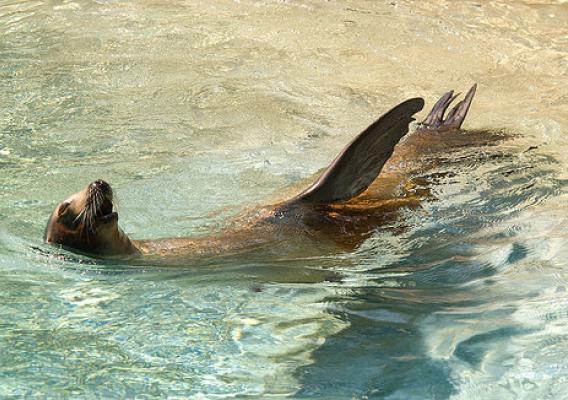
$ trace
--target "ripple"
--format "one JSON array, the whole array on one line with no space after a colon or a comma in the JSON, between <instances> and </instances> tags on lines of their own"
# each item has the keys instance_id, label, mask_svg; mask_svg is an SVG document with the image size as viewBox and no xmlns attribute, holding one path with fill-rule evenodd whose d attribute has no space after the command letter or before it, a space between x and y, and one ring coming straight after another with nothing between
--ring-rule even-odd
<instances>
[{"instance_id":1,"label":"ripple","mask_svg":"<svg viewBox=\"0 0 568 400\"><path fill-rule=\"evenodd\" d=\"M5 2L0 7L0 165L2 172L0 187L0 397L117 397L268 398L563 398L566 391L567 276L566 155L566 10L561 1L537 2L378 2L355 6L334 2L154 2L89 2L80 0L51 3L35 1ZM117 185L123 228L141 238L207 233L251 205L282 198L328 163L353 136L400 99L422 95L430 104L444 89L465 87L477 81L480 89L465 126L466 133L513 137L486 148L466 147L440 158L438 168L417 178L433 193L420 209L404 211L399 221L378 231L354 252L308 258L227 260L171 269L89 259L40 243L47 216L61 199L101 176Z\"/></svg>"}]
</instances>

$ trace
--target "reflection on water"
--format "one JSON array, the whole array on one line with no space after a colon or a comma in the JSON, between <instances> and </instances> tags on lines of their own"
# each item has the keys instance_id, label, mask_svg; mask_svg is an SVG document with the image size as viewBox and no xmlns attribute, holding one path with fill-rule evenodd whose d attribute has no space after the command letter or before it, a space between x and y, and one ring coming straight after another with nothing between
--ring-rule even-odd
<instances>
[{"instance_id":1,"label":"reflection on water","mask_svg":"<svg viewBox=\"0 0 568 400\"><path fill-rule=\"evenodd\" d=\"M272 1L163 2L137 1L2 2L0 8L0 397L20 396L129 398L137 395L203 398L289 396L300 398L562 398L566 390L566 243L566 167L568 112L568 9L564 1L426 2L280 2ZM420 95L430 104L446 89L465 90L474 81L480 87L465 128L502 129L518 135L515 140L471 157L452 158L438 168L432 200L405 214L397 229L379 232L353 252L326 258L258 261L177 271L156 271L114 264L94 264L82 258L46 256L39 250L44 225L55 203L97 178L105 178L118 188L122 226L136 238L191 235L205 232L249 206L278 199L280 190L310 176L329 161L345 143L383 111L405 98ZM342 280L301 284L329 271L341 274Z\"/></svg>"}]
</instances>

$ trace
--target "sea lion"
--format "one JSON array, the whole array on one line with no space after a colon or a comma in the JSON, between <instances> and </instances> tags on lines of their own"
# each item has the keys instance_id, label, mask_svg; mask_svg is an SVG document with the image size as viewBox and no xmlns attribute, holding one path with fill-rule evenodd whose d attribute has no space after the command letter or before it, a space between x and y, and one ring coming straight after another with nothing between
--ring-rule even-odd
<instances>
[{"instance_id":1,"label":"sea lion","mask_svg":"<svg viewBox=\"0 0 568 400\"><path fill-rule=\"evenodd\" d=\"M97 180L59 204L51 215L45 233L45 241L96 257L141 258L167 264L185 264L191 259L213 257L228 257L244 254L313 255L331 249L352 249L379 227L396 218L396 212L403 207L416 207L428 192L417 189L411 178L414 171L423 170L436 164L438 155L473 141L483 142L493 140L482 135L475 138L460 131L476 90L475 84L460 102L444 117L448 107L457 96L451 91L443 95L417 130L398 146L399 142L407 133L414 114L423 108L424 102L421 97L406 100L387 112L351 141L313 184L292 198L272 206L257 209L252 217L239 219L240 223L228 227L219 233L203 237L148 240L132 240L118 227L118 214L113 208L113 192L111 186L103 180Z\"/></svg>"}]
</instances>

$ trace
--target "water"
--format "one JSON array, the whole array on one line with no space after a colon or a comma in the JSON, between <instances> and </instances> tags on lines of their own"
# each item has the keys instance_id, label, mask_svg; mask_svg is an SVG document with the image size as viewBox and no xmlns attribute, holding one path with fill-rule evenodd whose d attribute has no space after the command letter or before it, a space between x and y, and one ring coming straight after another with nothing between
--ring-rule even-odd
<instances>
[{"instance_id":1,"label":"water","mask_svg":"<svg viewBox=\"0 0 568 400\"><path fill-rule=\"evenodd\" d=\"M568 327L566 169L568 145L568 8L565 1L448 2L372 1L335 2L273 1L162 2L145 1L1 1L0 15L0 397L103 398L143 397L256 398L522 399L564 398L567 388ZM98 177L110 181L118 193L122 227L135 238L195 235L210 231L246 208L285 197L282 191L324 167L351 137L381 113L403 99L420 94L430 106L446 89L466 90L475 81L480 87L465 128L503 130L518 137L494 150L505 156L442 165L442 177L433 190L437 199L403 215L398 231L379 232L354 252L308 259L264 260L164 271L114 264L99 264L77 257L49 257L39 250L47 217L58 202ZM340 282L322 281L317 277L330 271L341 274Z\"/></svg>"}]
</instances>

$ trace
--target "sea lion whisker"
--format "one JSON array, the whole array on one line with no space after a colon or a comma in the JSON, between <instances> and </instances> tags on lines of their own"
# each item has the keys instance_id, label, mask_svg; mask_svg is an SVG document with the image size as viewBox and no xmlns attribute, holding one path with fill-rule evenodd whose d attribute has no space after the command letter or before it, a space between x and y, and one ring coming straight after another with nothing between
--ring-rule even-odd
<instances>
[{"instance_id":1,"label":"sea lion whisker","mask_svg":"<svg viewBox=\"0 0 568 400\"><path fill-rule=\"evenodd\" d=\"M84 208L76 217L73 221L73 224L77 224L78 221L84 222L85 210Z\"/></svg>"},{"instance_id":2,"label":"sea lion whisker","mask_svg":"<svg viewBox=\"0 0 568 400\"><path fill-rule=\"evenodd\" d=\"M96 215L100 210L101 203L100 196L99 192L95 192L93 206L93 214Z\"/></svg>"}]
</instances>

